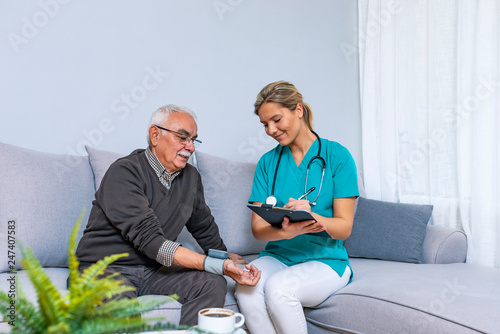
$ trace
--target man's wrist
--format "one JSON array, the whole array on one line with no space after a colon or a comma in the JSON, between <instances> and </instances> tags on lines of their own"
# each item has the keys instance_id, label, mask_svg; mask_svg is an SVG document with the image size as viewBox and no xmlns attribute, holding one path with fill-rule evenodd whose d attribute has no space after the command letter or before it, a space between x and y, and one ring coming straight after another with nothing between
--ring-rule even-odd
<instances>
[{"instance_id":1,"label":"man's wrist","mask_svg":"<svg viewBox=\"0 0 500 334\"><path fill-rule=\"evenodd\" d=\"M205 271L219 275L223 275L224 273L224 265L225 259L221 259L213 257L207 256L206 255L203 265Z\"/></svg>"}]
</instances>

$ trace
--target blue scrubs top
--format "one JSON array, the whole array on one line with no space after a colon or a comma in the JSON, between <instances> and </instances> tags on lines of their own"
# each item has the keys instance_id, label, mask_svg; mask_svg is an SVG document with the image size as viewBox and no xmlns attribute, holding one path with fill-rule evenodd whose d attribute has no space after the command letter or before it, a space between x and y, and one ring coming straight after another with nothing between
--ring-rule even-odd
<instances>
[{"instance_id":1,"label":"blue scrubs top","mask_svg":"<svg viewBox=\"0 0 500 334\"><path fill-rule=\"evenodd\" d=\"M332 239L325 232L316 234L299 235L291 239L272 241L267 243L265 250L261 252L259 256L272 256L289 266L313 260L324 263L333 268L341 277L349 263L348 256L341 240ZM321 139L322 148L320 154L326 163L326 167L319 197L316 202L316 206L311 206L311 211L326 217L333 217L333 198L341 198L359 196L356 167L354 160L348 150L337 142ZM277 173L274 196L277 200L277 206L281 207L285 205L290 197L297 199L304 194L307 166L310 161L318 152L318 140L315 140L298 167L295 162L288 146L283 147L283 153ZM263 155L257 165L254 177L252 191L249 202L258 202L265 203L266 198L271 195L273 179L281 149L279 145ZM312 202L320 190L322 167L319 159L315 159L309 169L307 188L316 187L314 191L306 197Z\"/></svg>"}]
</instances>

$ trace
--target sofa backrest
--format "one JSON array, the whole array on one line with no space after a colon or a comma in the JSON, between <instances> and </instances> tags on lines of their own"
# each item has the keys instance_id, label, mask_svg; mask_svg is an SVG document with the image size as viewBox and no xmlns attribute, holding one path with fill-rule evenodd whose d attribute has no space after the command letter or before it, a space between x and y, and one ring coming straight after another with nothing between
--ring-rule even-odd
<instances>
[{"instance_id":1,"label":"sofa backrest","mask_svg":"<svg viewBox=\"0 0 500 334\"><path fill-rule=\"evenodd\" d=\"M58 154L43 153L3 143L0 144L0 248L5 256L0 257L0 272L11 270L11 264L16 270L20 268L20 244L31 248L37 258L43 266L60 267L67 267L67 259L69 238L76 221L84 208L85 212L80 231L80 236L87 221L94 193L93 174L87 157ZM15 254L15 259L8 258L7 254ZM9 249L13 253L6 253Z\"/></svg>"},{"instance_id":2,"label":"sofa backrest","mask_svg":"<svg viewBox=\"0 0 500 334\"><path fill-rule=\"evenodd\" d=\"M251 229L251 211L247 206L251 191L256 164L250 163L237 162L210 155L202 152L197 152L196 157L197 166L203 181L204 186L206 203L210 207L215 220L219 227L221 235L229 251L242 255L253 254L257 253L264 249L266 242L257 240L253 237Z\"/></svg>"}]
</instances>

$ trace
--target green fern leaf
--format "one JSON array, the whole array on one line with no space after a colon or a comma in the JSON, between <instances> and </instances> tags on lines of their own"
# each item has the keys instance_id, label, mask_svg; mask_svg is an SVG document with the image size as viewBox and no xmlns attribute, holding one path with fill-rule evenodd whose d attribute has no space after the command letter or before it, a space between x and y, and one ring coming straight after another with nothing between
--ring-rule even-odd
<instances>
[{"instance_id":1,"label":"green fern leaf","mask_svg":"<svg viewBox=\"0 0 500 334\"><path fill-rule=\"evenodd\" d=\"M99 276L103 275L104 271L108 265L120 258L128 256L128 253L121 253L123 254L118 254L107 256L91 266L87 268L80 274L75 278L74 287L70 286L69 289L74 291L76 293L82 289L89 288L95 280L100 278Z\"/></svg>"},{"instance_id":2,"label":"green fern leaf","mask_svg":"<svg viewBox=\"0 0 500 334\"><path fill-rule=\"evenodd\" d=\"M152 310L168 302L178 299L178 295L174 295L170 296L164 296L148 299L150 300L126 299L114 300L111 302L105 304L96 311L96 315L110 315L116 318L121 318L130 316L139 315L147 311ZM165 320L163 319L157 319L160 320Z\"/></svg>"},{"instance_id":3,"label":"green fern leaf","mask_svg":"<svg viewBox=\"0 0 500 334\"><path fill-rule=\"evenodd\" d=\"M12 328L12 333L23 333L27 334L32 333L43 333L47 326L45 320L41 315L37 308L27 299L18 286L18 294L15 300L16 310L16 318L15 327ZM1 308L4 321L9 321L8 314L9 307L11 304L11 300L5 292L0 291L0 308Z\"/></svg>"},{"instance_id":4,"label":"green fern leaf","mask_svg":"<svg viewBox=\"0 0 500 334\"><path fill-rule=\"evenodd\" d=\"M26 270L31 281L37 293L39 306L44 318L48 324L56 324L61 314L60 306L63 300L59 291L51 281L34 255L30 248L20 247L23 258L21 261L21 266Z\"/></svg>"},{"instance_id":5,"label":"green fern leaf","mask_svg":"<svg viewBox=\"0 0 500 334\"><path fill-rule=\"evenodd\" d=\"M68 252L68 267L70 272L69 277L69 286L73 286L76 280L79 275L79 262L75 254L76 244L77 235L81 225L81 223L85 213L85 209L83 209L72 231L70 238ZM72 292L70 289L70 293Z\"/></svg>"},{"instance_id":6,"label":"green fern leaf","mask_svg":"<svg viewBox=\"0 0 500 334\"><path fill-rule=\"evenodd\" d=\"M67 323L61 322L60 323L53 325L48 328L46 333L49 334L72 334L70 326Z\"/></svg>"}]
</instances>

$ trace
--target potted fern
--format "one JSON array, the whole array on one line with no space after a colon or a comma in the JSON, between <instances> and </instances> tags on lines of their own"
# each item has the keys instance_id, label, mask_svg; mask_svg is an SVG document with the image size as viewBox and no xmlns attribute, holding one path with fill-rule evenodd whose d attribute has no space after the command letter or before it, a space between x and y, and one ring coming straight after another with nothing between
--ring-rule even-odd
<instances>
[{"instance_id":1,"label":"potted fern","mask_svg":"<svg viewBox=\"0 0 500 334\"><path fill-rule=\"evenodd\" d=\"M51 281L30 249L20 246L22 256L21 265L27 272L37 294L38 305L31 303L20 290L15 302L17 315L15 326L11 327L13 333L52 333L63 334L131 333L165 329L180 328L171 324L159 322L164 319L140 317L142 313L153 309L171 300L177 296L167 296L141 303L136 299L117 298L121 293L135 289L122 284L112 276L102 277L103 272L109 264L122 257L129 256L125 253L108 256L93 265L82 272L78 271L79 263L75 254L76 238L83 216L83 210L72 232L69 244L69 292L63 295ZM11 302L6 292L0 291L0 306L3 318L7 319L8 308Z\"/></svg>"}]
</instances>

